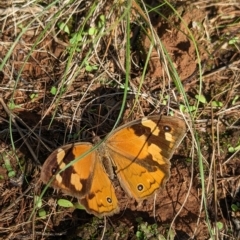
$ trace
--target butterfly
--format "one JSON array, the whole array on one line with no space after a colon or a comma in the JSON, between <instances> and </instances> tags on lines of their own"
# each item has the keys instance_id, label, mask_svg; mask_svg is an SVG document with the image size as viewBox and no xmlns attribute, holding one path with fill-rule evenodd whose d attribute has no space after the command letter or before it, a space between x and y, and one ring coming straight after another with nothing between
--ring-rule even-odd
<instances>
[{"instance_id":1,"label":"butterfly","mask_svg":"<svg viewBox=\"0 0 240 240\"><path fill-rule=\"evenodd\" d=\"M79 142L62 146L51 153L44 163L41 172L41 180L46 184L51 181L50 186L56 189L60 189L64 192L79 199L79 201L85 208L88 213L93 214L99 217L104 216L109 216L119 212L118 202L112 180L115 174L123 190L131 197L140 202L148 198L154 194L157 189L164 186L170 175L170 160L174 152L184 137L186 130L185 122L181 119L175 117L155 115L132 121L112 131L97 148L93 148L94 144L87 142ZM66 165L78 158L80 159L66 168Z\"/></svg>"}]
</instances>

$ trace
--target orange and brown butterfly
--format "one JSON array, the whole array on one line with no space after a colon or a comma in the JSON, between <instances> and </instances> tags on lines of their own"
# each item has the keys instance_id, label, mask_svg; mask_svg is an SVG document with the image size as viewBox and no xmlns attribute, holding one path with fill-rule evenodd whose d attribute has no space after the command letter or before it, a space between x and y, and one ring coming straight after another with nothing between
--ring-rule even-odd
<instances>
[{"instance_id":1,"label":"orange and brown butterfly","mask_svg":"<svg viewBox=\"0 0 240 240\"><path fill-rule=\"evenodd\" d=\"M185 135L186 129L185 122L179 118L167 116L151 116L130 122L116 129L107 136L106 139L99 147L92 150L93 146L90 142L80 142L63 146L55 150L47 159L42 167L41 178L44 183L48 183L52 179L51 186L54 188L59 189L72 196L77 197L88 213L93 214L99 217L112 215L119 212L118 202L113 185L109 177L111 175L105 166L104 161L109 159L114 169L120 184L123 189L129 196L134 198L139 202L153 195L156 190L164 186L170 175L170 160L175 150ZM65 169L65 166L78 157L80 159ZM81 158L79 157L88 152L88 154Z\"/></svg>"}]
</instances>

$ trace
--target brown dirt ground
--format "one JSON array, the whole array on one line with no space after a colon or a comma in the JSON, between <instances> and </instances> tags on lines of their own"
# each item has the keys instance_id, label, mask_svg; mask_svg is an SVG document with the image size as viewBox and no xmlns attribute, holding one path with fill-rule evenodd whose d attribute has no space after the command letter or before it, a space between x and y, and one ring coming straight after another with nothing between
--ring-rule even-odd
<instances>
[{"instance_id":1,"label":"brown dirt ground","mask_svg":"<svg viewBox=\"0 0 240 240\"><path fill-rule=\"evenodd\" d=\"M27 222L34 208L33 195L39 195L43 189L39 177L39 168L51 151L69 141L66 136L73 130L77 133L85 126L81 138L85 141L91 140L92 132L102 136L109 132L115 121L121 106L122 92L108 86L97 84L91 87L87 97L77 112L74 124L71 119L77 107L78 100L89 87L94 76L89 73L81 73L73 83L68 95L59 102L58 108L51 104L54 97L49 91L52 86L57 84L63 75L67 56L64 45L54 40L52 36L48 35L37 46L24 65L17 88L14 94L14 103L20 107L13 110L17 126L14 122L13 137L17 152L12 151L8 130L9 126L9 115L0 103L0 152L2 156L0 160L2 165L3 156L6 152L14 169L18 169L17 154L19 161L25 165L25 178L21 179L19 170L15 181L8 179L6 168L0 166L0 175L4 177L0 181L0 239L100 239L104 228L104 220L88 215L84 210L65 209L56 206L55 199L63 195L49 189L43 200L52 214L48 219L37 219ZM206 162L206 172L210 172L205 181L210 183L206 191L208 194L207 199L208 213L201 208L202 190L197 155L193 164L187 159L192 153L190 132L186 137L171 161L171 176L164 189L160 189L155 200L151 199L145 201L140 205L133 200L128 198L120 188L117 192L122 212L106 219L106 231L103 239L137 239L135 235L141 224L148 226L157 225L157 230L166 236L167 230L171 223L175 233L175 239L209 239L209 232L206 221L206 212L212 224L216 220L224 223L227 229L232 223L231 236L236 236L239 224L237 213L231 212L231 203L239 203L239 184L240 168L239 153L235 154L225 165L226 160L231 156L227 150L228 143L235 147L239 143L239 125L240 113L239 109L232 110L230 114L221 114L220 110L212 113L210 108L202 107L202 113L195 122L195 127L199 134L203 157ZM186 29L182 21L169 13L168 21L164 21L160 16L150 15L154 27L167 50L171 56L178 73L184 84L185 92L193 99L199 87L196 83L198 79L196 53L193 43L186 37ZM226 61L236 62L239 57L239 53L223 50L217 51L212 60L208 59L208 44L203 37L203 29L193 27L194 22L204 22L207 15L214 20L213 8L197 8L193 5L186 6L184 2L176 6L187 26L191 28L195 38L199 45L201 61L218 69L222 67ZM0 94L5 103L9 103L12 93L11 89L14 85L30 47L37 38L41 31L37 35L30 30L24 34L19 42L15 47L9 60L1 73L0 80ZM226 99L226 105L230 102L228 98L232 90L236 95L240 93L240 87L236 80L236 73L231 69L217 71L212 74L212 67L211 71L205 70L204 87L203 93L210 100L214 97L221 100ZM143 88L149 94L158 94L162 87L162 65L153 50ZM215 156L217 181L217 192L214 192L210 161L216 144L211 137L213 126L217 124L220 135L221 153L217 152ZM139 62L144 61L145 54L139 54L150 47L147 38L141 37L139 45L141 49L133 48ZM0 35L1 42L11 44L14 38L13 31L10 27ZM129 95L128 102L122 122L131 121L126 118L134 103L134 96ZM140 105L146 115L153 111L152 106L144 99L140 98ZM21 129L31 147L38 157L34 160L21 136L17 128ZM1 44L0 49L0 56L2 60L7 53L10 46ZM132 82L137 85L141 72L135 69L133 73ZM225 9L218 7L214 11L224 12L231 11L230 6ZM157 239L157 235L152 234L153 229L145 239ZM138 108L132 118L138 118L141 114ZM37 98L31 99L30 94L38 92ZM214 202L213 192L217 195L218 203ZM50 121L57 108L54 121ZM238 129L230 128L234 122ZM171 107L177 107L176 101ZM32 134L32 128L38 136ZM110 108L111 116L107 117ZM176 96L177 100L181 100L180 96ZM217 204L218 212L214 211ZM109 65L115 64L109 60ZM48 233L42 235L43 231ZM223 97L222 92L226 92Z\"/></svg>"}]
</instances>

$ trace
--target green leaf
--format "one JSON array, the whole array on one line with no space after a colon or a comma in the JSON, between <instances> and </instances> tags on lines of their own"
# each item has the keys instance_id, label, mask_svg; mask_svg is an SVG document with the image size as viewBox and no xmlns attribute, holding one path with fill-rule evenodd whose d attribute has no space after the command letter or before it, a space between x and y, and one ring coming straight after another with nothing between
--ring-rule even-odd
<instances>
[{"instance_id":1,"label":"green leaf","mask_svg":"<svg viewBox=\"0 0 240 240\"><path fill-rule=\"evenodd\" d=\"M140 231L137 231L136 234L137 239L141 240L144 239L144 233Z\"/></svg>"},{"instance_id":2,"label":"green leaf","mask_svg":"<svg viewBox=\"0 0 240 240\"><path fill-rule=\"evenodd\" d=\"M6 154L4 157L4 165L6 169L8 172L13 170L12 169L11 163L8 156Z\"/></svg>"},{"instance_id":3,"label":"green leaf","mask_svg":"<svg viewBox=\"0 0 240 240\"><path fill-rule=\"evenodd\" d=\"M37 98L38 96L38 94L34 93L33 92L30 96L31 99Z\"/></svg>"},{"instance_id":4,"label":"green leaf","mask_svg":"<svg viewBox=\"0 0 240 240\"><path fill-rule=\"evenodd\" d=\"M92 27L90 29L89 27L88 34L91 36L95 35L97 31L96 28Z\"/></svg>"},{"instance_id":5,"label":"green leaf","mask_svg":"<svg viewBox=\"0 0 240 240\"><path fill-rule=\"evenodd\" d=\"M98 23L98 27L100 30L103 26L104 27L106 20L105 16L104 15L100 15Z\"/></svg>"},{"instance_id":6,"label":"green leaf","mask_svg":"<svg viewBox=\"0 0 240 240\"><path fill-rule=\"evenodd\" d=\"M63 31L68 34L70 34L70 30L67 24L63 22L62 22L58 23L58 25L59 29Z\"/></svg>"},{"instance_id":7,"label":"green leaf","mask_svg":"<svg viewBox=\"0 0 240 240\"><path fill-rule=\"evenodd\" d=\"M217 228L221 231L223 229L224 225L222 222L217 222Z\"/></svg>"},{"instance_id":8,"label":"green leaf","mask_svg":"<svg viewBox=\"0 0 240 240\"><path fill-rule=\"evenodd\" d=\"M57 202L58 205L62 207L67 207L65 208L73 207L74 206L72 202L66 199L59 199Z\"/></svg>"},{"instance_id":9,"label":"green leaf","mask_svg":"<svg viewBox=\"0 0 240 240\"><path fill-rule=\"evenodd\" d=\"M80 40L81 42L83 38L82 37L82 33L75 33L70 40L70 44L74 45L76 42L76 44L80 42Z\"/></svg>"},{"instance_id":10,"label":"green leaf","mask_svg":"<svg viewBox=\"0 0 240 240\"><path fill-rule=\"evenodd\" d=\"M38 212L39 217L43 219L46 219L46 211L43 209L39 209Z\"/></svg>"},{"instance_id":11,"label":"green leaf","mask_svg":"<svg viewBox=\"0 0 240 240\"><path fill-rule=\"evenodd\" d=\"M14 101L12 101L8 103L8 106L10 110L13 110L17 108L20 108L20 106L15 104Z\"/></svg>"},{"instance_id":12,"label":"green leaf","mask_svg":"<svg viewBox=\"0 0 240 240\"><path fill-rule=\"evenodd\" d=\"M238 37L234 37L230 40L229 41L229 45L233 45L237 43L238 43L239 39Z\"/></svg>"},{"instance_id":13,"label":"green leaf","mask_svg":"<svg viewBox=\"0 0 240 240\"><path fill-rule=\"evenodd\" d=\"M231 204L231 208L233 212L236 212L240 210L240 204ZM239 206L238 207L238 205L239 205Z\"/></svg>"},{"instance_id":14,"label":"green leaf","mask_svg":"<svg viewBox=\"0 0 240 240\"><path fill-rule=\"evenodd\" d=\"M212 107L222 107L223 105L223 103L219 101L212 101L211 103Z\"/></svg>"},{"instance_id":15,"label":"green leaf","mask_svg":"<svg viewBox=\"0 0 240 240\"><path fill-rule=\"evenodd\" d=\"M194 106L189 106L187 109L185 105L180 104L179 108L181 112L187 113L192 112L196 110L196 107Z\"/></svg>"},{"instance_id":16,"label":"green leaf","mask_svg":"<svg viewBox=\"0 0 240 240\"><path fill-rule=\"evenodd\" d=\"M75 203L73 204L76 209L85 210L85 207L84 206L77 202L78 203Z\"/></svg>"},{"instance_id":17,"label":"green leaf","mask_svg":"<svg viewBox=\"0 0 240 240\"><path fill-rule=\"evenodd\" d=\"M38 196L36 195L34 198L37 208L41 208L42 206L42 199Z\"/></svg>"},{"instance_id":18,"label":"green leaf","mask_svg":"<svg viewBox=\"0 0 240 240\"><path fill-rule=\"evenodd\" d=\"M91 66L89 65L88 65L85 67L86 71L91 72L93 70Z\"/></svg>"},{"instance_id":19,"label":"green leaf","mask_svg":"<svg viewBox=\"0 0 240 240\"><path fill-rule=\"evenodd\" d=\"M99 19L100 19L102 23L105 23L106 21L106 19L104 15L100 15Z\"/></svg>"},{"instance_id":20,"label":"green leaf","mask_svg":"<svg viewBox=\"0 0 240 240\"><path fill-rule=\"evenodd\" d=\"M228 150L230 153L234 153L235 152L235 148L231 146L228 148Z\"/></svg>"},{"instance_id":21,"label":"green leaf","mask_svg":"<svg viewBox=\"0 0 240 240\"><path fill-rule=\"evenodd\" d=\"M232 105L235 105L237 100L239 99L239 95L236 95L232 101Z\"/></svg>"},{"instance_id":22,"label":"green leaf","mask_svg":"<svg viewBox=\"0 0 240 240\"><path fill-rule=\"evenodd\" d=\"M232 153L240 150L240 145L238 145L235 147L234 147L230 145L229 144L228 150L231 154Z\"/></svg>"},{"instance_id":23,"label":"green leaf","mask_svg":"<svg viewBox=\"0 0 240 240\"><path fill-rule=\"evenodd\" d=\"M204 95L195 95L195 98L200 102L204 104L207 103L206 99Z\"/></svg>"},{"instance_id":24,"label":"green leaf","mask_svg":"<svg viewBox=\"0 0 240 240\"><path fill-rule=\"evenodd\" d=\"M85 66L86 71L91 72L94 70L97 70L99 68L96 66L86 65L86 68Z\"/></svg>"},{"instance_id":25,"label":"green leaf","mask_svg":"<svg viewBox=\"0 0 240 240\"><path fill-rule=\"evenodd\" d=\"M54 86L52 86L51 91L50 89L51 94L55 96L57 92L57 88Z\"/></svg>"},{"instance_id":26,"label":"green leaf","mask_svg":"<svg viewBox=\"0 0 240 240\"><path fill-rule=\"evenodd\" d=\"M8 172L8 177L11 178L16 176L16 172L13 170L12 170Z\"/></svg>"},{"instance_id":27,"label":"green leaf","mask_svg":"<svg viewBox=\"0 0 240 240\"><path fill-rule=\"evenodd\" d=\"M185 105L181 104L179 106L179 110L182 112L186 112L186 108Z\"/></svg>"},{"instance_id":28,"label":"green leaf","mask_svg":"<svg viewBox=\"0 0 240 240\"><path fill-rule=\"evenodd\" d=\"M196 106L189 106L189 110L188 108L189 112L197 111L196 110Z\"/></svg>"}]
</instances>

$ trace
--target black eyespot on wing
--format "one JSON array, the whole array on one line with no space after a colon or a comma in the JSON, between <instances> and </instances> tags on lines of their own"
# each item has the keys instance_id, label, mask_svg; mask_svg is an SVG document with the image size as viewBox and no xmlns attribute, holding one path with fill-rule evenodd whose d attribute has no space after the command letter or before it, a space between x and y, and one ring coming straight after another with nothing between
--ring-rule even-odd
<instances>
[{"instance_id":1,"label":"black eyespot on wing","mask_svg":"<svg viewBox=\"0 0 240 240\"><path fill-rule=\"evenodd\" d=\"M172 129L170 129L172 128L166 125L163 127L163 130L166 132L171 132Z\"/></svg>"},{"instance_id":2,"label":"black eyespot on wing","mask_svg":"<svg viewBox=\"0 0 240 240\"><path fill-rule=\"evenodd\" d=\"M112 199L109 197L107 197L107 201L108 203L112 203Z\"/></svg>"},{"instance_id":3,"label":"black eyespot on wing","mask_svg":"<svg viewBox=\"0 0 240 240\"><path fill-rule=\"evenodd\" d=\"M144 188L142 184L139 184L137 187L137 189L139 192L143 191Z\"/></svg>"},{"instance_id":4,"label":"black eyespot on wing","mask_svg":"<svg viewBox=\"0 0 240 240\"><path fill-rule=\"evenodd\" d=\"M52 168L51 172L53 176L54 175L55 175L57 171L57 168Z\"/></svg>"}]
</instances>

